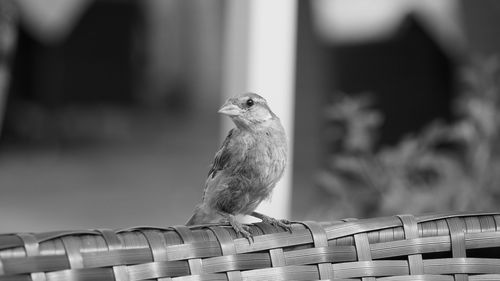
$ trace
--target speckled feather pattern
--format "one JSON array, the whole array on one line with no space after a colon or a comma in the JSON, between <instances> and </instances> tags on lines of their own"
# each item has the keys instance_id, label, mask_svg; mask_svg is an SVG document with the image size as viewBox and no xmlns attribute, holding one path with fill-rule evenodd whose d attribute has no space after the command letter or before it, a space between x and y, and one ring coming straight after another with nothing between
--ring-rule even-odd
<instances>
[{"instance_id":1,"label":"speckled feather pattern","mask_svg":"<svg viewBox=\"0 0 500 281\"><path fill-rule=\"evenodd\" d=\"M269 116L264 121L254 122L250 120L233 120L237 127L231 130L216 154L205 185L202 203L198 205L192 218L188 221L187 225L215 222L221 219L220 212L236 215L247 215L254 211L260 203L271 195L273 189L284 173L287 159L287 144L285 132L278 117L271 112L266 103L259 111L267 111ZM257 114L265 114L261 112Z\"/></svg>"},{"instance_id":2,"label":"speckled feather pattern","mask_svg":"<svg viewBox=\"0 0 500 281\"><path fill-rule=\"evenodd\" d=\"M254 211L260 202L270 196L273 188L282 175L286 164L286 143L284 134L279 121L271 120L271 124L255 131L243 130L236 128L231 131L226 146L221 148L221 155L227 157L221 170L213 170L207 180L204 201L212 208L232 214L249 214Z\"/></svg>"}]
</instances>

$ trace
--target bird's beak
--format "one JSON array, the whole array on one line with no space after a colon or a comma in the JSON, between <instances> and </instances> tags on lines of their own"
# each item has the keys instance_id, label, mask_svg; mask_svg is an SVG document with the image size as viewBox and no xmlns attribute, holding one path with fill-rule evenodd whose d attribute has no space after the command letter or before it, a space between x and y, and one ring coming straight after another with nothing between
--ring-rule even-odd
<instances>
[{"instance_id":1,"label":"bird's beak","mask_svg":"<svg viewBox=\"0 0 500 281\"><path fill-rule=\"evenodd\" d=\"M220 109L218 112L219 113L230 116L236 116L240 115L242 111L238 106L234 104L230 101L227 101Z\"/></svg>"}]
</instances>

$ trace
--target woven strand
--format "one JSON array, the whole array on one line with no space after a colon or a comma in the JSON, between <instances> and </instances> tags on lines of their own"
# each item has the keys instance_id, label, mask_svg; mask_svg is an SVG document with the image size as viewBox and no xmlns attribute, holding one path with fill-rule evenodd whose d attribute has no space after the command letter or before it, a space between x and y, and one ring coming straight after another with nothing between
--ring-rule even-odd
<instances>
[{"instance_id":1,"label":"woven strand","mask_svg":"<svg viewBox=\"0 0 500 281\"><path fill-rule=\"evenodd\" d=\"M321 224L311 221L307 221L302 223L310 230L312 236L314 248L318 248L323 247L328 247L328 240L327 235L324 229L319 225ZM319 276L321 280L332 279L334 278L333 269L331 263L318 263Z\"/></svg>"},{"instance_id":2,"label":"woven strand","mask_svg":"<svg viewBox=\"0 0 500 281\"><path fill-rule=\"evenodd\" d=\"M184 226L174 226L173 228L178 234L181 238L184 244L190 244L195 241L191 231L188 227ZM200 258L196 258L192 259L189 259L188 261L190 273L192 275L197 275L201 274L202 270L202 262Z\"/></svg>"},{"instance_id":3,"label":"woven strand","mask_svg":"<svg viewBox=\"0 0 500 281\"><path fill-rule=\"evenodd\" d=\"M154 278L154 277L158 278L158 281L172 281L172 277L163 277L166 275L161 269L162 262L167 261L167 257L166 244L165 237L157 230L147 229L139 230L145 237L151 250L151 254L153 258L153 264L151 270L152 276L149 278Z\"/></svg>"},{"instance_id":4,"label":"woven strand","mask_svg":"<svg viewBox=\"0 0 500 281\"><path fill-rule=\"evenodd\" d=\"M359 265L366 264L366 269L370 268L372 265L369 263L363 263L361 262L367 261L371 261L372 259L369 242L368 243L368 238L366 233L359 233L354 235L354 238L356 247L356 251L358 256ZM362 277L362 281L375 281L376 279L370 276L373 274L367 274L367 277ZM366 272L370 272L370 270L366 270Z\"/></svg>"},{"instance_id":5,"label":"woven strand","mask_svg":"<svg viewBox=\"0 0 500 281\"><path fill-rule=\"evenodd\" d=\"M466 258L466 246L464 230L465 229L465 225L464 221L458 218L450 218L446 220L447 224L450 231L451 243L452 257L456 259L459 258ZM455 276L455 281L468 281L468 274L460 274L456 273Z\"/></svg>"},{"instance_id":6,"label":"woven strand","mask_svg":"<svg viewBox=\"0 0 500 281\"><path fill-rule=\"evenodd\" d=\"M24 248L28 257L37 256L39 255L39 244L35 236L31 234L27 233L18 233L20 234L16 234L22 239L24 246ZM44 272L34 272L30 274L33 281L45 281L47 280L46 275Z\"/></svg>"},{"instance_id":7,"label":"woven strand","mask_svg":"<svg viewBox=\"0 0 500 281\"><path fill-rule=\"evenodd\" d=\"M122 249L122 244L116 233L114 231L107 229L100 229L102 230L98 230L102 235L107 246L109 251L111 252L116 251L118 251ZM123 265L116 265L111 269L113 269L113 273L116 281L130 281L129 274L127 266Z\"/></svg>"},{"instance_id":8,"label":"woven strand","mask_svg":"<svg viewBox=\"0 0 500 281\"><path fill-rule=\"evenodd\" d=\"M223 255L226 256L232 257L236 254L236 250L235 246L234 241L231 236L227 231L227 230L222 228L210 227L209 229L214 233L220 245L221 250ZM234 270L230 269L226 270L227 280L230 281L242 281L241 271L235 269L241 266L238 262L234 261ZM231 265L231 262L227 263Z\"/></svg>"},{"instance_id":9,"label":"woven strand","mask_svg":"<svg viewBox=\"0 0 500 281\"><path fill-rule=\"evenodd\" d=\"M495 230L498 231L500 231L500 215L498 214L493 217L496 227Z\"/></svg>"},{"instance_id":10,"label":"woven strand","mask_svg":"<svg viewBox=\"0 0 500 281\"><path fill-rule=\"evenodd\" d=\"M67 236L61 238L62 242L64 246L67 258L71 269L75 269L84 268L83 259L82 255L80 251L80 240L75 237Z\"/></svg>"},{"instance_id":11,"label":"woven strand","mask_svg":"<svg viewBox=\"0 0 500 281\"><path fill-rule=\"evenodd\" d=\"M255 240L252 244L246 238L238 238L230 227L212 225L191 227L157 228L146 227L115 231L107 230L67 231L33 234L10 234L0 235L0 281L77 281L98 280L105 281L128 280L132 281L147 280L174 281L199 280L345 280L409 281L460 280L485 281L500 280L500 214L450 214L416 217L409 215L363 220L348 219L342 222L312 222L294 223L292 232L264 223L250 224Z\"/></svg>"},{"instance_id":12,"label":"woven strand","mask_svg":"<svg viewBox=\"0 0 500 281\"><path fill-rule=\"evenodd\" d=\"M480 216L478 219L480 224L480 228L478 232L482 232L483 231L485 232L496 231L496 226L494 218L491 216ZM467 227L468 229L470 228L468 227Z\"/></svg>"},{"instance_id":13,"label":"woven strand","mask_svg":"<svg viewBox=\"0 0 500 281\"><path fill-rule=\"evenodd\" d=\"M165 237L160 233L162 232L151 230L141 230L140 232L144 235L148 243L149 247L151 250L151 254L153 258L153 261L156 262L167 261L168 259L166 248L166 244Z\"/></svg>"},{"instance_id":14,"label":"woven strand","mask_svg":"<svg viewBox=\"0 0 500 281\"><path fill-rule=\"evenodd\" d=\"M284 252L282 248L274 248L269 250L269 254L271 265L270 263L270 267L281 267L286 266L286 260ZM269 224L265 224L265 223L260 222L254 224L257 228L261 230L263 234L275 233L276 229L276 228Z\"/></svg>"},{"instance_id":15,"label":"woven strand","mask_svg":"<svg viewBox=\"0 0 500 281\"><path fill-rule=\"evenodd\" d=\"M417 222L414 216L410 215L398 215L403 225L405 235L405 239L418 239L418 231ZM408 255L409 271L411 275L421 275L424 273L423 268L423 261L422 256L419 252L418 254L414 254Z\"/></svg>"},{"instance_id":16,"label":"woven strand","mask_svg":"<svg viewBox=\"0 0 500 281\"><path fill-rule=\"evenodd\" d=\"M22 245L26 253L26 256L37 256L39 253L39 245L37 240L35 236L31 234L27 233L20 233L16 235L21 239L21 240L23 244L24 245Z\"/></svg>"}]
</instances>

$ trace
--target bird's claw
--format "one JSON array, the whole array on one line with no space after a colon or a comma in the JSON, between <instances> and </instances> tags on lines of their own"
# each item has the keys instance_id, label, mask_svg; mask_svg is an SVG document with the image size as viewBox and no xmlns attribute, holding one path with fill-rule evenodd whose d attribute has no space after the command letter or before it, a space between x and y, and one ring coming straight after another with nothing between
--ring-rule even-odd
<instances>
[{"instance_id":1,"label":"bird's claw","mask_svg":"<svg viewBox=\"0 0 500 281\"><path fill-rule=\"evenodd\" d=\"M253 235L250 232L250 227L246 225L241 224L241 223L236 222L230 225L236 231L237 235L238 233L248 240L249 244L252 244L254 241Z\"/></svg>"},{"instance_id":2,"label":"bird's claw","mask_svg":"<svg viewBox=\"0 0 500 281\"><path fill-rule=\"evenodd\" d=\"M289 220L283 219L277 219L270 217L265 216L262 220L265 223L272 224L270 225L277 226L283 228L289 232L291 233L292 232L291 223Z\"/></svg>"},{"instance_id":3,"label":"bird's claw","mask_svg":"<svg viewBox=\"0 0 500 281\"><path fill-rule=\"evenodd\" d=\"M246 225L240 223L234 219L228 218L229 219L225 219L221 220L221 223L230 225L233 228L237 235L240 234L245 238L248 240L249 244L252 244L254 241L253 235L250 232L250 227Z\"/></svg>"}]
</instances>

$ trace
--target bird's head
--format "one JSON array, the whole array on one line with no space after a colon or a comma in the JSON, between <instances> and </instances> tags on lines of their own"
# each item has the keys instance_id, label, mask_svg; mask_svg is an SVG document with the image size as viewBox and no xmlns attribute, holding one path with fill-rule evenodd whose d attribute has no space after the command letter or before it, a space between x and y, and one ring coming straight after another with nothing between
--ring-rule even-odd
<instances>
[{"instance_id":1,"label":"bird's head","mask_svg":"<svg viewBox=\"0 0 500 281\"><path fill-rule=\"evenodd\" d=\"M254 93L248 93L238 97L228 99L218 112L225 115L229 116L238 127L250 127L253 125L257 125L273 119L277 118L275 114L271 111L264 98Z\"/></svg>"}]
</instances>

